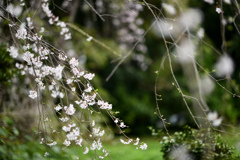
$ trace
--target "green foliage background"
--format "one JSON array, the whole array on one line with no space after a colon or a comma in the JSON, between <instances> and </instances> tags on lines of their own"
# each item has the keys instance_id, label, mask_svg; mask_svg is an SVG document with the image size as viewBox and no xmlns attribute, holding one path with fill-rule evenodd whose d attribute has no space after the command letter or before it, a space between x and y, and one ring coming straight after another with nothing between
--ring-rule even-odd
<instances>
[{"instance_id":1,"label":"green foliage background","mask_svg":"<svg viewBox=\"0 0 240 160\"><path fill-rule=\"evenodd\" d=\"M63 44L61 38L56 38L59 31L50 29L51 28L43 19L36 17L35 22L36 26L46 25L47 33L43 38L48 42L60 49L67 50L72 49L76 51L76 56L79 57L85 55L86 61L83 65L87 70L96 74L93 84L103 99L113 104L113 110L121 112L117 115L123 119L129 128L124 131L135 136L143 135L148 137L150 133L146 126L151 126L160 129L159 124L161 123L158 117L154 114L156 106L154 91L155 84L158 93L162 95L162 100L158 102L162 113L167 120L172 115L184 112L186 116L186 122L194 127L196 127L193 123L179 93L174 85L172 85L173 80L169 68L169 62L165 59L166 51L162 41L151 29L146 36L146 43L148 50L146 57L152 61L148 69L144 71L129 57L120 65L109 81L105 81L108 76L116 65L118 61L118 57L114 56L111 52L105 49L93 42L87 42L86 37L78 32L71 30L73 37L72 43ZM90 10L84 11L79 7L75 18L72 23L78 26L87 33L91 35L117 52L124 54L120 48L117 40L117 35L111 23L111 17L106 17L106 21L104 22ZM204 18L202 26L205 30L205 34L204 41L221 51L222 44L220 28L220 20L219 16L215 11L215 7L203 2L205 1L196 1L181 2L185 4L180 4L184 9L193 7L198 8L203 12ZM212 110L217 110L220 115L223 116L224 123L230 123L234 125L238 125L240 116L239 105L239 98L231 96L220 87L216 85L213 93L206 98L208 104ZM234 74L227 80L220 81L218 82L232 92L239 94L239 75L240 69L239 65L240 57L239 36L236 31L232 22L226 25L226 42L229 56L233 59L235 66ZM7 38L0 38L0 95L9 95L5 92L11 88L12 82L14 75L19 76L14 65L14 60L6 53L7 42ZM199 53L196 53L197 60L209 73L214 69L214 65L220 56L213 51L210 47L202 43L199 47ZM187 82L178 63L173 63L174 71L177 78L184 92L188 94ZM1 137L11 139L11 134L18 144L19 143L16 139L19 135L19 128L8 130L9 124L4 124L0 131ZM70 14L54 6L61 6L63 0L51 2L54 14L59 15L60 19L68 21L70 18ZM154 20L150 12L144 6L144 11L139 14L144 20L143 27L146 31ZM225 17L233 16L235 13L233 6L223 4ZM8 101L8 97L4 96L5 98L0 101L1 111L9 105L3 101ZM157 0L153 0L150 2L160 9L163 1ZM5 37L9 31L5 26L0 29L2 37ZM156 72L159 68L160 64L164 65L158 73L160 78L156 85L155 82ZM105 2L106 8L111 3L115 3L118 5L126 5L122 1L110 2ZM20 145L15 151L13 147L11 152L15 152L21 150L27 151ZM0 147L0 151L5 154L7 145ZM178 126L168 126L173 130L178 129ZM200 75L205 75L205 72L199 68ZM37 159L40 154L29 156ZM3 124L6 121L2 118L0 118ZM34 14L35 10L28 14ZM29 1L25 3L29 6ZM4 139L1 144L5 144ZM2 25L6 22L0 22ZM91 4L95 4L95 0ZM80 2L80 6L84 2Z\"/></svg>"}]
</instances>

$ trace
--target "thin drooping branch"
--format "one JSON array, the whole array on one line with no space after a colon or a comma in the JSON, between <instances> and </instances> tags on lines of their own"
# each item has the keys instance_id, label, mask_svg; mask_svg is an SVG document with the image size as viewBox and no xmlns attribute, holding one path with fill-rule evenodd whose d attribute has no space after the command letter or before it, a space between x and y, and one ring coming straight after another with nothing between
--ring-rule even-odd
<instances>
[{"instance_id":1,"label":"thin drooping branch","mask_svg":"<svg viewBox=\"0 0 240 160\"><path fill-rule=\"evenodd\" d=\"M191 110L189 106L181 89L180 85L179 85L174 73L172 65L172 62L170 53L169 49L167 45L167 42L164 35L160 25L158 19L156 15L151 8L148 3L144 0L143 1L144 3L150 11L154 17L157 23L158 27L159 30L163 39L164 43L166 49L169 62L169 65L171 73L172 76L182 97L183 101L185 104L190 114L198 128L200 128L200 126L197 121Z\"/></svg>"},{"instance_id":2,"label":"thin drooping branch","mask_svg":"<svg viewBox=\"0 0 240 160\"><path fill-rule=\"evenodd\" d=\"M128 53L124 56L123 56L116 66L114 68L106 79L106 81L110 81L109 80L113 75L119 67L126 59L128 57L131 55L136 47L146 35L152 28L154 26L155 22L145 31L145 32L141 37L134 45Z\"/></svg>"}]
</instances>

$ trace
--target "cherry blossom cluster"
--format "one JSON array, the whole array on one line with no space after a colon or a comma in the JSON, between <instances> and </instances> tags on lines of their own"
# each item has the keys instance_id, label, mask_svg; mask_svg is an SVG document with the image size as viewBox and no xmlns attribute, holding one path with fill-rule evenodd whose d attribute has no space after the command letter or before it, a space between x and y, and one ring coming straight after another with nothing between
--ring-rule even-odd
<instances>
[{"instance_id":1,"label":"cherry blossom cluster","mask_svg":"<svg viewBox=\"0 0 240 160\"><path fill-rule=\"evenodd\" d=\"M70 70L66 70L68 68L61 64L55 65L47 63L47 60L52 58L56 53L51 52L50 50L42 46L40 47L35 43L31 44L28 44L22 48L23 53L19 53L17 48L11 45L8 49L9 53L13 58L17 58L22 61L22 64L16 62L16 67L20 70L23 75L32 76L37 86L37 89L33 89L29 91L29 97L32 99L41 99L41 95L43 94L46 89L50 91L52 99L58 98L63 99L66 95L60 90L64 90L60 85L63 80L69 89L71 93L76 95L78 93L72 89L74 85L78 84L84 80L87 82L81 94L74 103L70 103L67 105L63 105L63 103L57 104L54 108L55 112L61 113L59 120L64 124L62 129L66 134L66 139L61 143L67 147L73 143L81 147L85 146L84 154L87 154L89 150L101 150L103 154L98 157L102 159L106 156L108 156L108 152L104 149L102 145L101 138L106 132L99 127L95 127L95 123L94 120L91 124L92 129L91 130L89 136L93 140L91 144L87 146L82 143L89 143L89 138L87 141L82 137L80 124L74 123L71 117L75 115L77 111L84 111L84 110L93 112L92 106L96 105L99 106L99 109L106 110L112 110L112 105L107 102L97 99L97 94L94 90L89 81L93 79L95 75L82 70L78 66L79 63L77 59L73 58L70 59L65 56L58 55L59 60L63 61L64 60L69 62ZM51 147L60 143L54 140L51 140L47 145ZM65 76L62 72L67 72L72 73L72 77ZM28 34L27 30L24 38L19 38L18 35L14 35L20 39L28 39ZM49 152L44 155L49 157ZM47 117L44 121L48 121ZM24 30L21 27L20 30Z\"/></svg>"},{"instance_id":2,"label":"cherry blossom cluster","mask_svg":"<svg viewBox=\"0 0 240 160\"><path fill-rule=\"evenodd\" d=\"M119 39L122 44L121 43L122 48L127 48L132 47L133 44L139 40L143 42L141 39L142 34L143 36L144 30L140 27L143 23L143 19L139 18L138 19L139 14L143 9L142 5L140 4L133 4L129 2L128 5L129 9L127 11L124 7L120 6L115 5L117 4L112 4L111 7L114 10L118 12L118 15L120 12L119 18L117 18L113 19L113 23L116 28L118 29L118 33ZM147 50L146 46L143 43L136 48L137 50L142 52L146 52Z\"/></svg>"},{"instance_id":3,"label":"cherry blossom cluster","mask_svg":"<svg viewBox=\"0 0 240 160\"><path fill-rule=\"evenodd\" d=\"M74 57L72 58L67 56L64 52L52 47L47 43L45 42L40 34L31 32L34 28L34 24L31 17L26 17L26 23L19 24L12 22L8 23L17 41L18 45L10 45L7 50L10 56L18 61L16 66L21 74L31 78L33 80L30 82L32 87L29 91L28 97L41 102L45 100L44 98L51 99L53 105L52 109L59 114L58 119L62 126L62 131L64 135L61 140L49 139L42 138L41 142L51 147L60 144L67 147L73 144L83 148L83 154L87 154L91 150L99 151L98 156L100 160L109 155L109 154L103 147L101 139L105 134L105 130L96 124L94 118L94 113L98 113L105 110L120 130L127 127L123 122L111 114L112 110L112 105L107 102L103 101L91 84L91 81L96 74L87 72L80 67L78 59ZM60 21L58 17L54 16L52 12L49 8L48 0L42 0L42 9L49 19L49 24L55 24L61 27L60 35L64 35L66 40L71 39L71 33L64 22ZM146 149L147 147L146 143L139 144L139 137L135 141L131 140L137 148ZM53 134L58 134L59 132L51 126L51 117L45 117L43 121L48 122ZM79 113L87 114L88 118L78 118ZM86 125L80 124L83 120L90 129L86 129ZM44 27L41 27L39 33L44 33ZM47 151L44 156L51 156ZM126 139L131 139L124 135ZM44 106L44 102L40 105Z\"/></svg>"},{"instance_id":4,"label":"cherry blossom cluster","mask_svg":"<svg viewBox=\"0 0 240 160\"><path fill-rule=\"evenodd\" d=\"M141 4L129 2L127 4L127 9L125 8L126 6L124 6L113 4L110 6L112 10L113 14L117 14L116 18L113 19L113 24L116 29L117 29L118 41L120 42L120 46L123 50L127 50L133 48L134 44L138 42L138 44L135 49L136 54L133 54L132 59L137 62L139 67L143 70L146 70L151 62L147 59L146 52L147 54L147 48L144 42L145 42L145 37L144 39L143 35L145 31L142 27L144 21L143 19L139 17L140 12L144 10L143 6Z\"/></svg>"},{"instance_id":5,"label":"cherry blossom cluster","mask_svg":"<svg viewBox=\"0 0 240 160\"><path fill-rule=\"evenodd\" d=\"M129 141L125 141L122 139L120 139L121 143L125 144L129 144L133 142L133 145L135 145L137 150L139 147L140 149L145 150L147 149L147 144L145 143L141 143L139 146L139 143L140 139L138 138L135 139L137 140L129 139L127 140Z\"/></svg>"},{"instance_id":6,"label":"cherry blossom cluster","mask_svg":"<svg viewBox=\"0 0 240 160\"><path fill-rule=\"evenodd\" d=\"M49 19L49 24L55 24L60 27L61 27L61 30L60 35L64 35L64 39L67 40L71 39L71 34L68 27L66 26L65 22L59 20L59 17L56 17L52 12L49 7L49 5L48 0L42 0L42 9L45 14L46 14Z\"/></svg>"}]
</instances>

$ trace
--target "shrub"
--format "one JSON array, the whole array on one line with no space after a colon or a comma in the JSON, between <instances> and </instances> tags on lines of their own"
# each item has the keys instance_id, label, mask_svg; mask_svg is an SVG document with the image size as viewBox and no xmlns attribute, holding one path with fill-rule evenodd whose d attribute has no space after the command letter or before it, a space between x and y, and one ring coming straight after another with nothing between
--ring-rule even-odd
<instances>
[{"instance_id":1,"label":"shrub","mask_svg":"<svg viewBox=\"0 0 240 160\"><path fill-rule=\"evenodd\" d=\"M194 129L188 126L186 126L183 131L177 132L176 132L170 137L164 136L161 142L162 146L161 151L163 154L164 159L168 160L181 159L189 159L200 160L204 159L225 160L232 160L239 159L240 157L239 155L234 155L234 148L230 146L224 141L220 135L214 132L211 132L210 129L202 129L200 130Z\"/></svg>"}]
</instances>

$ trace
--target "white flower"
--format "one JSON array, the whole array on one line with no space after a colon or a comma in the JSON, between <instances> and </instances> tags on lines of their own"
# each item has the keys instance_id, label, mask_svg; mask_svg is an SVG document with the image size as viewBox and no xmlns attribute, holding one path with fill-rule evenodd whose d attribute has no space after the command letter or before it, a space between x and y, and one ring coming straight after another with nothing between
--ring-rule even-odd
<instances>
[{"instance_id":1,"label":"white flower","mask_svg":"<svg viewBox=\"0 0 240 160\"><path fill-rule=\"evenodd\" d=\"M87 154L89 152L89 148L87 147L86 147L84 152L83 153L83 154Z\"/></svg>"},{"instance_id":2,"label":"white flower","mask_svg":"<svg viewBox=\"0 0 240 160\"><path fill-rule=\"evenodd\" d=\"M96 143L95 139L90 147L91 150L95 150L96 149L100 150L102 148L102 144L99 138L97 142Z\"/></svg>"},{"instance_id":3,"label":"white flower","mask_svg":"<svg viewBox=\"0 0 240 160\"><path fill-rule=\"evenodd\" d=\"M42 73L45 77L46 76L52 73L53 68L49 66L44 65L41 67ZM49 84L49 86L50 86L50 85ZM52 89L53 89L53 88L52 87Z\"/></svg>"},{"instance_id":4,"label":"white flower","mask_svg":"<svg viewBox=\"0 0 240 160\"><path fill-rule=\"evenodd\" d=\"M48 23L52 25L54 23L54 19L52 18L50 18L48 22L50 22Z\"/></svg>"},{"instance_id":5,"label":"white flower","mask_svg":"<svg viewBox=\"0 0 240 160\"><path fill-rule=\"evenodd\" d=\"M72 67L72 71L74 75L78 78L84 75L84 71L82 71L80 72L76 67Z\"/></svg>"},{"instance_id":6,"label":"white flower","mask_svg":"<svg viewBox=\"0 0 240 160\"><path fill-rule=\"evenodd\" d=\"M187 10L180 15L178 24L176 24L178 25L173 27L175 30L175 27L181 27L183 29L187 27L188 28L191 30L192 30L198 27L201 23L203 19L203 15L201 11L197 9L189 9Z\"/></svg>"},{"instance_id":7,"label":"white flower","mask_svg":"<svg viewBox=\"0 0 240 160\"><path fill-rule=\"evenodd\" d=\"M77 59L73 58L69 61L69 63L71 67L75 67L78 66L79 62Z\"/></svg>"},{"instance_id":8,"label":"white flower","mask_svg":"<svg viewBox=\"0 0 240 160\"><path fill-rule=\"evenodd\" d=\"M54 98L55 98L59 95L59 91L52 90L51 96Z\"/></svg>"},{"instance_id":9,"label":"white flower","mask_svg":"<svg viewBox=\"0 0 240 160\"><path fill-rule=\"evenodd\" d=\"M214 0L203 0L207 3L212 4L214 3Z\"/></svg>"},{"instance_id":10,"label":"white flower","mask_svg":"<svg viewBox=\"0 0 240 160\"><path fill-rule=\"evenodd\" d=\"M23 40L27 38L27 30L25 28L25 23L22 23L17 31L16 35L15 33L16 38L20 39L24 39Z\"/></svg>"},{"instance_id":11,"label":"white flower","mask_svg":"<svg viewBox=\"0 0 240 160\"><path fill-rule=\"evenodd\" d=\"M104 154L105 157L109 155L109 153L104 149L101 151L106 154Z\"/></svg>"},{"instance_id":12,"label":"white flower","mask_svg":"<svg viewBox=\"0 0 240 160\"><path fill-rule=\"evenodd\" d=\"M58 21L57 26L60 26L62 28L66 27L66 23L64 22L59 22Z\"/></svg>"},{"instance_id":13,"label":"white flower","mask_svg":"<svg viewBox=\"0 0 240 160\"><path fill-rule=\"evenodd\" d=\"M75 134L73 135L79 136L80 135L80 131L78 127L75 128L75 130L74 128L72 132Z\"/></svg>"},{"instance_id":14,"label":"white flower","mask_svg":"<svg viewBox=\"0 0 240 160\"><path fill-rule=\"evenodd\" d=\"M100 108L101 109L111 110L112 108L112 104L108 104L108 102L104 102L99 100L98 103L98 105L101 105Z\"/></svg>"},{"instance_id":15,"label":"white flower","mask_svg":"<svg viewBox=\"0 0 240 160\"><path fill-rule=\"evenodd\" d=\"M79 135L75 135L74 132L70 132L70 133L66 135L69 141L77 140L78 136Z\"/></svg>"},{"instance_id":16,"label":"white flower","mask_svg":"<svg viewBox=\"0 0 240 160\"><path fill-rule=\"evenodd\" d=\"M48 152L45 152L44 156L46 157L50 155Z\"/></svg>"},{"instance_id":17,"label":"white flower","mask_svg":"<svg viewBox=\"0 0 240 160\"><path fill-rule=\"evenodd\" d=\"M47 145L51 147L52 146L56 145L57 143L55 140L54 142L47 144Z\"/></svg>"},{"instance_id":18,"label":"white flower","mask_svg":"<svg viewBox=\"0 0 240 160\"><path fill-rule=\"evenodd\" d=\"M183 39L180 43L178 47L177 46L175 50L177 57L178 55L178 59L177 60L181 63L183 63L190 62L195 55L194 54L196 51L196 47L192 40L190 39Z\"/></svg>"},{"instance_id":19,"label":"white flower","mask_svg":"<svg viewBox=\"0 0 240 160\"><path fill-rule=\"evenodd\" d=\"M63 108L59 105L58 105L54 108L58 113L58 111L62 109Z\"/></svg>"},{"instance_id":20,"label":"white flower","mask_svg":"<svg viewBox=\"0 0 240 160\"><path fill-rule=\"evenodd\" d=\"M71 39L72 37L71 38L71 33L68 33L64 35L64 39L67 40Z\"/></svg>"},{"instance_id":21,"label":"white flower","mask_svg":"<svg viewBox=\"0 0 240 160\"><path fill-rule=\"evenodd\" d=\"M221 123L223 119L221 118L223 117L219 117L219 118L214 120L212 123L213 126L216 127L220 126Z\"/></svg>"},{"instance_id":22,"label":"white flower","mask_svg":"<svg viewBox=\"0 0 240 160\"><path fill-rule=\"evenodd\" d=\"M81 137L79 140L75 140L75 143L80 146L82 146L82 143L83 139Z\"/></svg>"},{"instance_id":23,"label":"white flower","mask_svg":"<svg viewBox=\"0 0 240 160\"><path fill-rule=\"evenodd\" d=\"M66 132L68 132L72 129L71 128L70 126L63 126L62 129L63 130Z\"/></svg>"},{"instance_id":24,"label":"white flower","mask_svg":"<svg viewBox=\"0 0 240 160\"><path fill-rule=\"evenodd\" d=\"M114 122L115 123L117 124L119 121L118 119L115 119Z\"/></svg>"},{"instance_id":25,"label":"white flower","mask_svg":"<svg viewBox=\"0 0 240 160\"><path fill-rule=\"evenodd\" d=\"M64 68L63 66L59 65L57 67L53 69L53 73L54 77L58 80L61 80L62 78L62 72Z\"/></svg>"},{"instance_id":26,"label":"white flower","mask_svg":"<svg viewBox=\"0 0 240 160\"><path fill-rule=\"evenodd\" d=\"M86 101L81 101L80 108L85 109L89 106L88 105Z\"/></svg>"},{"instance_id":27,"label":"white flower","mask_svg":"<svg viewBox=\"0 0 240 160\"><path fill-rule=\"evenodd\" d=\"M92 80L95 75L96 74L89 73L87 74L85 74L84 77L85 79Z\"/></svg>"},{"instance_id":28,"label":"white flower","mask_svg":"<svg viewBox=\"0 0 240 160\"><path fill-rule=\"evenodd\" d=\"M69 127L75 127L76 125L76 123L71 123L73 124L69 124Z\"/></svg>"},{"instance_id":29,"label":"white flower","mask_svg":"<svg viewBox=\"0 0 240 160\"><path fill-rule=\"evenodd\" d=\"M216 111L212 112L210 112L208 113L208 117L207 117L210 122L211 122L214 127L216 127L220 126L221 123L223 119L221 118L223 117L218 117L218 115Z\"/></svg>"},{"instance_id":30,"label":"white flower","mask_svg":"<svg viewBox=\"0 0 240 160\"><path fill-rule=\"evenodd\" d=\"M128 139L128 141L124 141L123 139L120 139L121 143L126 144L130 144L132 141L132 139Z\"/></svg>"},{"instance_id":31,"label":"white flower","mask_svg":"<svg viewBox=\"0 0 240 160\"><path fill-rule=\"evenodd\" d=\"M23 46L23 50L25 51L29 49L30 49L30 44L27 44Z\"/></svg>"},{"instance_id":32,"label":"white flower","mask_svg":"<svg viewBox=\"0 0 240 160\"><path fill-rule=\"evenodd\" d=\"M54 79L51 83L53 83L51 84L55 86L57 84L55 80Z\"/></svg>"},{"instance_id":33,"label":"white flower","mask_svg":"<svg viewBox=\"0 0 240 160\"><path fill-rule=\"evenodd\" d=\"M65 27L62 27L61 30L60 35L62 35L70 31L69 30L69 29Z\"/></svg>"},{"instance_id":34,"label":"white flower","mask_svg":"<svg viewBox=\"0 0 240 160\"><path fill-rule=\"evenodd\" d=\"M100 131L100 128L93 128L93 133L95 136L99 136L100 137L104 135L105 131L104 130Z\"/></svg>"},{"instance_id":35,"label":"white flower","mask_svg":"<svg viewBox=\"0 0 240 160\"><path fill-rule=\"evenodd\" d=\"M97 104L99 105L103 105L104 103L104 101L100 100L98 100Z\"/></svg>"},{"instance_id":36,"label":"white flower","mask_svg":"<svg viewBox=\"0 0 240 160\"><path fill-rule=\"evenodd\" d=\"M134 144L134 145L138 145L140 140L139 138L136 138L136 140Z\"/></svg>"},{"instance_id":37,"label":"white flower","mask_svg":"<svg viewBox=\"0 0 240 160\"><path fill-rule=\"evenodd\" d=\"M91 150L95 150L97 148L97 144L96 141L93 141L93 142L90 147Z\"/></svg>"},{"instance_id":38,"label":"white flower","mask_svg":"<svg viewBox=\"0 0 240 160\"><path fill-rule=\"evenodd\" d=\"M221 8L216 7L216 11L219 15L222 11Z\"/></svg>"},{"instance_id":39,"label":"white flower","mask_svg":"<svg viewBox=\"0 0 240 160\"><path fill-rule=\"evenodd\" d=\"M28 25L28 26L31 30L32 29L34 28L33 23L34 22L32 22L30 17L28 17L26 18Z\"/></svg>"},{"instance_id":40,"label":"white flower","mask_svg":"<svg viewBox=\"0 0 240 160\"><path fill-rule=\"evenodd\" d=\"M125 128L127 126L122 122L121 121L120 126L121 128Z\"/></svg>"},{"instance_id":41,"label":"white flower","mask_svg":"<svg viewBox=\"0 0 240 160\"><path fill-rule=\"evenodd\" d=\"M30 98L35 99L37 96L37 92L33 90L30 90L29 93L30 93L29 96Z\"/></svg>"},{"instance_id":42,"label":"white flower","mask_svg":"<svg viewBox=\"0 0 240 160\"><path fill-rule=\"evenodd\" d=\"M197 31L197 38L198 36L201 40L204 36L204 30L205 29L201 28Z\"/></svg>"},{"instance_id":43,"label":"white flower","mask_svg":"<svg viewBox=\"0 0 240 160\"><path fill-rule=\"evenodd\" d=\"M72 143L66 139L63 144L67 146L68 146Z\"/></svg>"},{"instance_id":44,"label":"white flower","mask_svg":"<svg viewBox=\"0 0 240 160\"><path fill-rule=\"evenodd\" d=\"M220 77L230 76L233 73L234 69L234 64L232 59L226 54L222 55L218 61L215 66L217 76Z\"/></svg>"},{"instance_id":45,"label":"white flower","mask_svg":"<svg viewBox=\"0 0 240 160\"><path fill-rule=\"evenodd\" d=\"M12 14L17 17L22 13L23 8L20 6L19 5L15 6L14 5L10 3L11 4L7 6L6 10Z\"/></svg>"},{"instance_id":46,"label":"white flower","mask_svg":"<svg viewBox=\"0 0 240 160\"><path fill-rule=\"evenodd\" d=\"M41 80L38 84L38 85L40 89L40 90L44 90L45 88L44 84Z\"/></svg>"},{"instance_id":47,"label":"white flower","mask_svg":"<svg viewBox=\"0 0 240 160\"><path fill-rule=\"evenodd\" d=\"M224 0L225 3L230 4L231 4L231 0Z\"/></svg>"},{"instance_id":48,"label":"white flower","mask_svg":"<svg viewBox=\"0 0 240 160\"><path fill-rule=\"evenodd\" d=\"M38 68L40 68L41 67L43 63L40 59L40 57L35 57L37 58L32 58L32 61L34 65Z\"/></svg>"},{"instance_id":49,"label":"white flower","mask_svg":"<svg viewBox=\"0 0 240 160\"><path fill-rule=\"evenodd\" d=\"M67 79L67 84L71 84L73 81L72 79Z\"/></svg>"},{"instance_id":50,"label":"white flower","mask_svg":"<svg viewBox=\"0 0 240 160\"><path fill-rule=\"evenodd\" d=\"M18 50L13 46L12 46L6 50L10 52L9 56L10 55L12 58L16 58L18 55Z\"/></svg>"},{"instance_id":51,"label":"white flower","mask_svg":"<svg viewBox=\"0 0 240 160\"><path fill-rule=\"evenodd\" d=\"M75 101L75 103L79 105L81 102L82 101Z\"/></svg>"},{"instance_id":52,"label":"white flower","mask_svg":"<svg viewBox=\"0 0 240 160\"><path fill-rule=\"evenodd\" d=\"M62 54L59 54L58 58L61 60L65 61L67 58L68 57Z\"/></svg>"},{"instance_id":53,"label":"white flower","mask_svg":"<svg viewBox=\"0 0 240 160\"><path fill-rule=\"evenodd\" d=\"M59 92L59 97L62 98L64 97L64 94L61 92Z\"/></svg>"},{"instance_id":54,"label":"white flower","mask_svg":"<svg viewBox=\"0 0 240 160\"><path fill-rule=\"evenodd\" d=\"M100 136L100 137L104 135L105 133L105 131L103 130L99 132L98 136Z\"/></svg>"},{"instance_id":55,"label":"white flower","mask_svg":"<svg viewBox=\"0 0 240 160\"><path fill-rule=\"evenodd\" d=\"M16 63L15 66L19 69L23 69L24 67L24 65L22 64Z\"/></svg>"},{"instance_id":56,"label":"white flower","mask_svg":"<svg viewBox=\"0 0 240 160\"><path fill-rule=\"evenodd\" d=\"M49 4L47 3L43 3L42 6L43 11L47 14L48 17L51 17L52 15L52 13L50 9L49 8Z\"/></svg>"},{"instance_id":57,"label":"white flower","mask_svg":"<svg viewBox=\"0 0 240 160\"><path fill-rule=\"evenodd\" d=\"M147 144L146 143L142 143L144 144L140 145L140 147L142 150L146 150L147 148Z\"/></svg>"},{"instance_id":58,"label":"white flower","mask_svg":"<svg viewBox=\"0 0 240 160\"><path fill-rule=\"evenodd\" d=\"M59 118L62 122L66 122L70 119L67 117L62 117L64 118Z\"/></svg>"},{"instance_id":59,"label":"white flower","mask_svg":"<svg viewBox=\"0 0 240 160\"><path fill-rule=\"evenodd\" d=\"M73 104L70 104L68 108L66 110L66 114L71 115L73 115L74 114L76 110L73 106Z\"/></svg>"},{"instance_id":60,"label":"white flower","mask_svg":"<svg viewBox=\"0 0 240 160\"><path fill-rule=\"evenodd\" d=\"M91 41L93 37L88 37L87 40L89 43Z\"/></svg>"},{"instance_id":61,"label":"white flower","mask_svg":"<svg viewBox=\"0 0 240 160\"><path fill-rule=\"evenodd\" d=\"M46 48L42 47L40 47L38 51L41 56L44 56L49 55L50 51Z\"/></svg>"},{"instance_id":62,"label":"white flower","mask_svg":"<svg viewBox=\"0 0 240 160\"><path fill-rule=\"evenodd\" d=\"M213 120L217 119L218 115L216 111L212 112L209 112L208 115L208 120L211 121L215 121Z\"/></svg>"},{"instance_id":63,"label":"white flower","mask_svg":"<svg viewBox=\"0 0 240 160\"><path fill-rule=\"evenodd\" d=\"M93 105L97 102L95 102L96 94L95 92L93 95L84 94L83 92L82 97L82 99L87 102L88 105Z\"/></svg>"},{"instance_id":64,"label":"white flower","mask_svg":"<svg viewBox=\"0 0 240 160\"><path fill-rule=\"evenodd\" d=\"M39 32L42 33L45 31L44 27L41 27Z\"/></svg>"},{"instance_id":65,"label":"white flower","mask_svg":"<svg viewBox=\"0 0 240 160\"><path fill-rule=\"evenodd\" d=\"M173 5L164 3L162 3L162 7L171 15L175 15L176 13L176 11Z\"/></svg>"},{"instance_id":66,"label":"white flower","mask_svg":"<svg viewBox=\"0 0 240 160\"><path fill-rule=\"evenodd\" d=\"M92 120L91 126L93 126L91 127L95 126L95 120Z\"/></svg>"},{"instance_id":67,"label":"white flower","mask_svg":"<svg viewBox=\"0 0 240 160\"><path fill-rule=\"evenodd\" d=\"M93 88L88 84L87 83L88 88L83 91L87 92L91 92Z\"/></svg>"}]
</instances>

